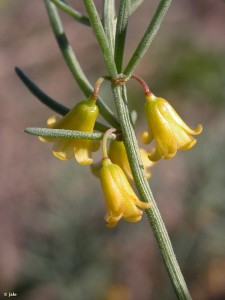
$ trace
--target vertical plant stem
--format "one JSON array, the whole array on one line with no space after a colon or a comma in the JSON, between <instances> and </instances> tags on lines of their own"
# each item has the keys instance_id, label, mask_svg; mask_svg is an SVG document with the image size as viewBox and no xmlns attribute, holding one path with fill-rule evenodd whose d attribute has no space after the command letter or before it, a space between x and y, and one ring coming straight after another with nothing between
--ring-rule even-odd
<instances>
[{"instance_id":1,"label":"vertical plant stem","mask_svg":"<svg viewBox=\"0 0 225 300\"><path fill-rule=\"evenodd\" d=\"M157 206L148 183L143 171L144 169L140 156L139 149L136 137L129 114L127 103L124 96L125 94L125 86L114 86L113 91L116 102L117 111L121 125L122 134L134 180L141 199L146 202L151 202L153 206L149 209L146 209L148 220L151 225L155 238L168 273L175 291L178 299L183 300L192 300L177 261L166 229Z\"/></svg>"},{"instance_id":2,"label":"vertical plant stem","mask_svg":"<svg viewBox=\"0 0 225 300\"><path fill-rule=\"evenodd\" d=\"M129 77L133 72L139 62L145 54L154 38L158 31L166 13L168 9L171 4L172 0L161 0L155 13L152 19L149 24L149 25L144 34L133 55L128 63L127 67L125 68L124 75L128 76Z\"/></svg>"},{"instance_id":3,"label":"vertical plant stem","mask_svg":"<svg viewBox=\"0 0 225 300\"><path fill-rule=\"evenodd\" d=\"M117 24L116 30L115 47L115 54L114 54L117 70L120 74L122 71L123 57L124 51L126 34L128 21L129 13L130 12L131 0L121 0L119 10Z\"/></svg>"},{"instance_id":4,"label":"vertical plant stem","mask_svg":"<svg viewBox=\"0 0 225 300\"><path fill-rule=\"evenodd\" d=\"M115 4L115 0L103 0L103 11L102 20L105 33L112 53L114 53L115 43L115 33L116 23Z\"/></svg>"},{"instance_id":5,"label":"vertical plant stem","mask_svg":"<svg viewBox=\"0 0 225 300\"><path fill-rule=\"evenodd\" d=\"M93 0L83 0L85 6L88 14L91 25L97 39L104 58L104 60L108 70L111 77L115 77L117 75L117 71L116 66L114 62L113 54L111 50L103 27Z\"/></svg>"},{"instance_id":6,"label":"vertical plant stem","mask_svg":"<svg viewBox=\"0 0 225 300\"><path fill-rule=\"evenodd\" d=\"M71 72L81 89L88 98L93 91L93 88L84 73L68 40L65 34L64 29L56 8L54 4L49 0L44 0L48 13L49 17L53 30L60 49L65 60ZM119 127L119 123L115 115L99 97L97 104L99 108L100 113L111 125L118 128Z\"/></svg>"}]
</instances>

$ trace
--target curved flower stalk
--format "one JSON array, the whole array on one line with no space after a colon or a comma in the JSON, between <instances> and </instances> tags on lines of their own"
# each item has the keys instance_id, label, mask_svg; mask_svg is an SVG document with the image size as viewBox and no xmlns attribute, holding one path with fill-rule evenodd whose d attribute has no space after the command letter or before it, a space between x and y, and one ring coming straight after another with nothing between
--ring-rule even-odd
<instances>
[{"instance_id":1,"label":"curved flower stalk","mask_svg":"<svg viewBox=\"0 0 225 300\"><path fill-rule=\"evenodd\" d=\"M150 92L146 97L145 112L148 124L148 132L143 132L142 137L142 142L146 144L150 143L153 139L155 140L156 148L149 156L150 161L158 161L160 158L167 159L174 157L178 149L181 150L187 150L192 148L196 143L196 139L191 135L199 135L202 131L202 125L200 124L194 129L189 128L172 107L165 99L156 97Z\"/></svg>"},{"instance_id":2,"label":"curved flower stalk","mask_svg":"<svg viewBox=\"0 0 225 300\"><path fill-rule=\"evenodd\" d=\"M55 116L50 117L47 122L48 127L58 129L66 129L82 131L87 132L93 132L94 125L98 115L98 108L95 103L97 99L90 97L89 99L81 101L62 118ZM39 137L40 140L44 142L53 142L53 154L58 158L62 160L68 160L75 156L76 161L81 164L90 164L94 161L91 156L91 152L97 151L99 147L99 142L87 140L77 139L53 138L49 138Z\"/></svg>"},{"instance_id":3,"label":"curved flower stalk","mask_svg":"<svg viewBox=\"0 0 225 300\"><path fill-rule=\"evenodd\" d=\"M123 141L112 140L110 143L108 155L112 162L119 165L123 170L126 176L129 179L130 183L134 181L132 173L130 167L125 147ZM148 155L149 155L144 149L140 149L140 153L144 168L144 171L147 179L150 179L151 175L150 171L149 170L154 164L153 162L149 160Z\"/></svg>"},{"instance_id":4,"label":"curved flower stalk","mask_svg":"<svg viewBox=\"0 0 225 300\"><path fill-rule=\"evenodd\" d=\"M135 222L139 221L142 217L143 212L139 209L145 209L150 208L150 203L145 203L139 200L134 192L127 179L123 171L117 164L113 164L109 158L105 158L102 162L102 167L100 170L100 179L102 188L105 196L107 211L105 218L104 218L107 223L106 227L115 227L119 221L122 218L130 222Z\"/></svg>"}]
</instances>

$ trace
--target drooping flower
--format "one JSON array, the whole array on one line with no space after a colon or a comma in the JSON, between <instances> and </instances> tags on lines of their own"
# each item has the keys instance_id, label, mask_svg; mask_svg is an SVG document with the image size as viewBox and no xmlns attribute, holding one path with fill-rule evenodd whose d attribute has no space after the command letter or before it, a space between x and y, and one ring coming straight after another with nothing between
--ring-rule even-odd
<instances>
[{"instance_id":1,"label":"drooping flower","mask_svg":"<svg viewBox=\"0 0 225 300\"><path fill-rule=\"evenodd\" d=\"M139 200L134 192L127 179L123 171L117 164L113 164L109 158L104 158L102 162L102 167L100 171L100 179L106 202L107 212L105 218L106 223L107 221L107 227L112 227L116 226L120 219L122 218L130 222L136 222L140 220L142 216L143 212L139 208L145 209L150 208L150 203L146 203Z\"/></svg>"},{"instance_id":2,"label":"drooping flower","mask_svg":"<svg viewBox=\"0 0 225 300\"><path fill-rule=\"evenodd\" d=\"M98 108L95 103L95 99L91 98L81 101L62 118L55 116L49 118L47 122L48 127L58 129L65 129L81 131L88 132L93 132L94 125L98 115ZM83 164L91 164L93 161L91 154L93 151L97 151L99 147L99 142L87 140L78 139L56 138L47 138L39 137L40 140L44 142L53 142L53 154L58 158L62 160L69 160L74 156L78 163Z\"/></svg>"},{"instance_id":3,"label":"drooping flower","mask_svg":"<svg viewBox=\"0 0 225 300\"><path fill-rule=\"evenodd\" d=\"M109 148L108 155L112 162L119 165L123 170L127 178L131 181L133 181L133 178L128 159L125 147L123 141L111 140ZM140 153L142 160L146 177L150 180L151 174L148 169L154 165L155 164L148 159L148 154L144 149L140 149Z\"/></svg>"},{"instance_id":4,"label":"drooping flower","mask_svg":"<svg viewBox=\"0 0 225 300\"><path fill-rule=\"evenodd\" d=\"M181 150L187 150L192 148L196 143L196 139L194 139L192 135L199 135L202 131L202 126L200 123L196 129L189 128L172 107L165 99L156 97L152 94L146 96L145 111L148 124L148 132L144 132L142 135L142 141L146 144L150 143L153 139L155 140L156 148L149 156L150 161L158 161L160 158L167 159L174 157L178 149Z\"/></svg>"}]
</instances>

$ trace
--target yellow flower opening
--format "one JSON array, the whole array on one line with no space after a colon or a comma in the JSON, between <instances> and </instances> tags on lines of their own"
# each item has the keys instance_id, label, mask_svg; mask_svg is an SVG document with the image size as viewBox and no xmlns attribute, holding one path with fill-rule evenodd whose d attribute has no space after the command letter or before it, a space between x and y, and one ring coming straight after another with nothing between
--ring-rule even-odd
<instances>
[{"instance_id":1,"label":"yellow flower opening","mask_svg":"<svg viewBox=\"0 0 225 300\"><path fill-rule=\"evenodd\" d=\"M114 140L110 142L110 144L108 154L109 157L112 162L120 166L124 172L126 176L131 182L134 180L132 174L129 163L124 143L121 141ZM140 153L144 168L145 176L146 174L147 179L150 179L151 175L150 171L149 173L149 168L153 166L155 164L148 159L148 154L144 149L140 149Z\"/></svg>"},{"instance_id":2,"label":"yellow flower opening","mask_svg":"<svg viewBox=\"0 0 225 300\"><path fill-rule=\"evenodd\" d=\"M104 158L102 163L102 167L100 171L100 179L106 202L107 212L105 218L106 223L107 221L107 227L112 227L116 226L120 219L124 219L130 222L135 222L139 221L142 217L143 212L138 208L145 209L150 208L150 203L146 203L139 200L134 192L127 179L122 169L117 164L113 164L109 158Z\"/></svg>"},{"instance_id":3,"label":"yellow flower opening","mask_svg":"<svg viewBox=\"0 0 225 300\"><path fill-rule=\"evenodd\" d=\"M155 140L156 148L149 156L150 161L158 161L160 158L167 159L174 157L177 151L177 149L182 150L187 150L192 148L196 143L196 139L194 139L192 135L199 135L202 131L202 125L200 124L194 129L189 128L172 107L165 99L156 97L152 94L146 96L145 111L148 124L148 132L143 132L142 137L142 141L146 144L150 143L153 139Z\"/></svg>"},{"instance_id":4,"label":"yellow flower opening","mask_svg":"<svg viewBox=\"0 0 225 300\"><path fill-rule=\"evenodd\" d=\"M58 129L65 129L81 131L88 132L93 132L95 122L97 118L98 114L98 108L95 103L95 99L89 97L89 99L81 101L62 118L55 116L49 118L47 122L48 127ZM58 158L62 160L69 160L74 156L78 163L83 164L91 164L93 161L91 153L98 150L99 146L99 142L95 141L86 140L78 139L54 138L47 138L39 137L40 140L44 142L53 142L53 154Z\"/></svg>"}]
</instances>

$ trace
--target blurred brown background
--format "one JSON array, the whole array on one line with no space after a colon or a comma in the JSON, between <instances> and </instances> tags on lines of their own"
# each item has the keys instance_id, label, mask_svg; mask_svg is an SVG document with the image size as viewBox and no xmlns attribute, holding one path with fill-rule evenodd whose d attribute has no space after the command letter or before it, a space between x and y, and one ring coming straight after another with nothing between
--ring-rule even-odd
<instances>
[{"instance_id":1,"label":"blurred brown background","mask_svg":"<svg viewBox=\"0 0 225 300\"><path fill-rule=\"evenodd\" d=\"M98 180L91 175L88 167L80 166L73 161L61 162L51 155L51 145L41 144L37 138L24 134L23 129L30 126L44 127L47 119L53 113L39 102L25 87L15 74L14 67L19 66L50 96L71 108L83 96L61 57L52 33L43 2L31 0L0 0L0 99L1 103L0 122L1 141L0 160L0 299L5 299L4 293L15 292L20 300L95 299L118 300L176 299L162 264L160 256L146 218L136 224L121 222L117 228L110 230L104 227L105 204ZM225 239L224 235L225 215L225 120L224 116L225 82L225 2L218 0L174 1L164 23L152 45L136 72L146 80L155 94L168 99L189 125L193 127L202 122L204 129L196 145L190 152L179 152L173 160L159 162L152 170L151 185L174 246L175 251L194 300L225 300ZM92 83L106 71L100 52L89 28L77 23L62 12L61 15L70 41L73 46L82 66ZM127 61L144 31L158 1L145 1L130 19L125 61ZM130 107L138 111L137 134L147 127L143 117L144 100L140 87L134 82L128 83ZM101 94L108 103L112 98L110 89L106 83ZM85 13L82 1L71 1L72 5ZM100 6L101 0L95 2Z\"/></svg>"}]
</instances>

